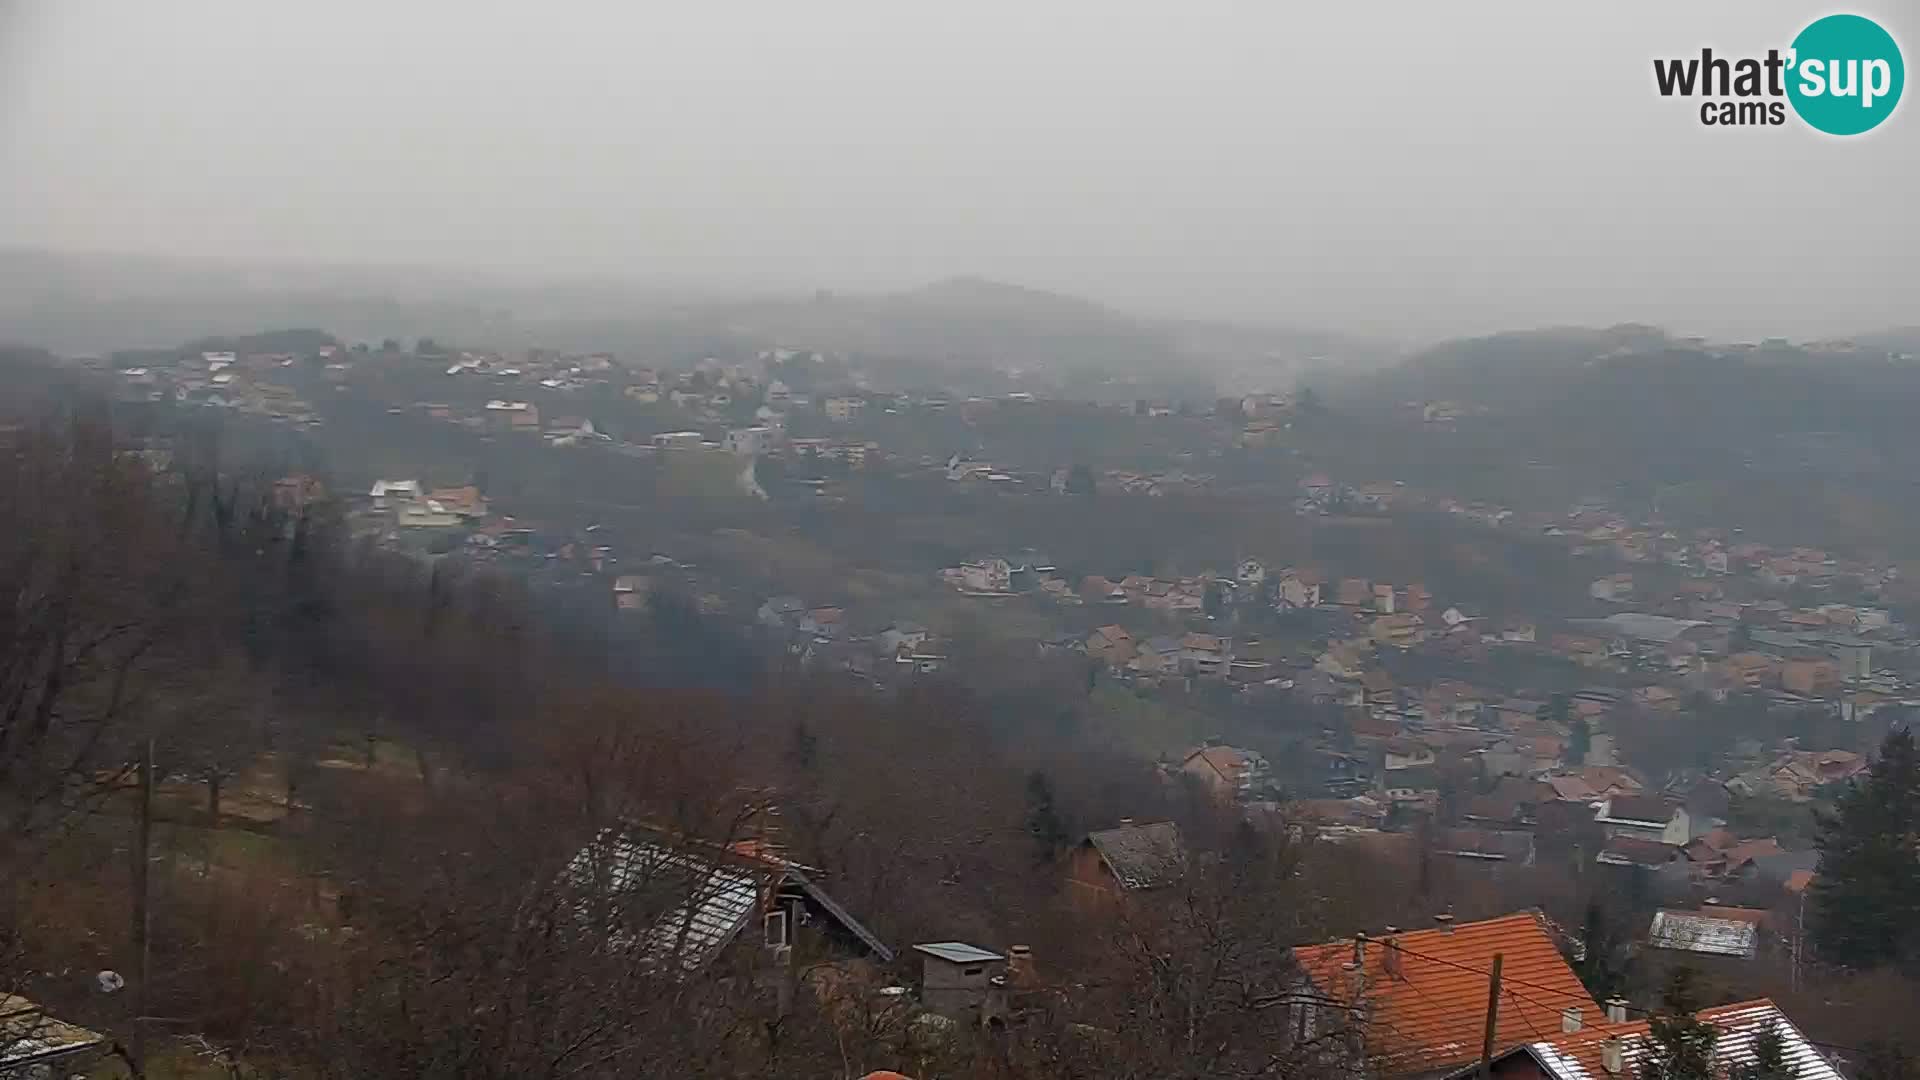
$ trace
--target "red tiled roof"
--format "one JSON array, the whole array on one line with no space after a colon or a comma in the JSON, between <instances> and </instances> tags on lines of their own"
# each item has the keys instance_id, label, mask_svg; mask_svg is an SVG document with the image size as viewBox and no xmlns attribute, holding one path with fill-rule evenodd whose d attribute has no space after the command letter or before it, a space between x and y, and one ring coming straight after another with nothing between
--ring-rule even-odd
<instances>
[{"instance_id":1,"label":"red tiled roof","mask_svg":"<svg viewBox=\"0 0 1920 1080\"><path fill-rule=\"evenodd\" d=\"M1369 1052L1418 1060L1424 1070L1469 1061L1479 1055L1487 1005L1488 976L1495 954L1502 955L1503 990L1496 1020L1495 1051L1538 1039L1560 1030L1562 1009L1575 1005L1594 1017L1602 1013L1559 952L1540 915L1524 912L1495 919L1462 924L1451 930L1423 930L1367 942L1361 998L1370 1004ZM1294 949L1295 959L1320 992L1346 1001L1352 997L1350 973L1343 967L1353 959L1354 942L1345 940ZM1397 943L1399 973L1388 971L1389 942Z\"/></svg>"}]
</instances>

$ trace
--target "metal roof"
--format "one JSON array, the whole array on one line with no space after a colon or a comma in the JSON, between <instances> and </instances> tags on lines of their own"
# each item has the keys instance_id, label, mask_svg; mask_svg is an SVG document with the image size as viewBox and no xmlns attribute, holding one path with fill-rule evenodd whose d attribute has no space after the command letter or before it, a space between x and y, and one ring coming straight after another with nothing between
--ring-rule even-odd
<instances>
[{"instance_id":1,"label":"metal roof","mask_svg":"<svg viewBox=\"0 0 1920 1080\"><path fill-rule=\"evenodd\" d=\"M576 855L568 867L568 876L574 883L602 887L607 895L662 902L666 908L631 941L649 959L674 961L689 971L701 968L739 932L760 905L759 877L745 868L721 864L701 853L673 849L652 839L636 835L613 835L610 829Z\"/></svg>"},{"instance_id":2,"label":"metal roof","mask_svg":"<svg viewBox=\"0 0 1920 1080\"><path fill-rule=\"evenodd\" d=\"M1674 641L1689 630L1711 624L1702 621L1681 619L1647 613L1625 612L1611 615L1601 619L1589 619L1569 620L1572 625L1605 631L1642 641L1665 643Z\"/></svg>"},{"instance_id":3,"label":"metal roof","mask_svg":"<svg viewBox=\"0 0 1920 1080\"><path fill-rule=\"evenodd\" d=\"M1003 956L960 942L936 942L913 945L915 950L955 964L969 964L1002 961Z\"/></svg>"},{"instance_id":4,"label":"metal roof","mask_svg":"<svg viewBox=\"0 0 1920 1080\"><path fill-rule=\"evenodd\" d=\"M570 882L615 899L629 901L646 913L659 912L638 935L616 926L614 933L652 960L677 961L686 970L696 970L709 963L762 909L763 900L780 886L795 886L885 963L893 959L892 951L812 880L802 866L771 855L690 844L677 847L638 828L605 830L570 861L566 874Z\"/></svg>"},{"instance_id":5,"label":"metal roof","mask_svg":"<svg viewBox=\"0 0 1920 1080\"><path fill-rule=\"evenodd\" d=\"M1663 909L1656 912L1650 925L1648 943L1652 947L1690 952L1705 955L1731 956L1750 960L1757 951L1758 927L1750 921L1716 916L1704 913Z\"/></svg>"},{"instance_id":6,"label":"metal roof","mask_svg":"<svg viewBox=\"0 0 1920 1080\"><path fill-rule=\"evenodd\" d=\"M1842 1075L1772 1001L1759 999L1702 1010L1694 1016L1712 1027L1716 1035L1712 1049L1714 1075L1733 1074L1737 1068L1753 1064L1755 1039L1770 1026L1780 1034L1785 1061L1796 1080L1842 1080ZM1617 1025L1601 1024L1516 1048L1513 1053L1526 1053L1538 1063L1546 1080L1608 1080L1613 1074L1604 1069L1602 1045L1609 1038L1620 1039L1622 1075L1636 1076L1649 1043L1647 1020Z\"/></svg>"},{"instance_id":7,"label":"metal roof","mask_svg":"<svg viewBox=\"0 0 1920 1080\"><path fill-rule=\"evenodd\" d=\"M0 994L0 1075L26 1075L31 1066L85 1051L105 1044L107 1040L100 1034L48 1016L37 1004L23 997Z\"/></svg>"}]
</instances>

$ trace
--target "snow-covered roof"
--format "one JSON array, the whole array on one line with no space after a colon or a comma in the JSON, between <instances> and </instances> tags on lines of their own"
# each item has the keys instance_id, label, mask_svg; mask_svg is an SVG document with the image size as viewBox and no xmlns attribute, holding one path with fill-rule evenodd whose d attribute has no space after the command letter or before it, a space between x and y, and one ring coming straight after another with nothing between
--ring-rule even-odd
<instances>
[{"instance_id":1,"label":"snow-covered roof","mask_svg":"<svg viewBox=\"0 0 1920 1080\"><path fill-rule=\"evenodd\" d=\"M1756 955L1758 926L1749 921L1692 912L1663 909L1656 912L1650 926L1648 944L1653 947L1710 955L1731 956L1749 959Z\"/></svg>"}]
</instances>

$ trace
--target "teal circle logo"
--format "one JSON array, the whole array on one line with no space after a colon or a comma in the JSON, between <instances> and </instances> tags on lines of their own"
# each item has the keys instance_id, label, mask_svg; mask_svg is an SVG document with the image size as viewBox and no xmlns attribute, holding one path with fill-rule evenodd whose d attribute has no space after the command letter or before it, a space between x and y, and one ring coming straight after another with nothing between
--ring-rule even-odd
<instances>
[{"instance_id":1,"label":"teal circle logo","mask_svg":"<svg viewBox=\"0 0 1920 1080\"><path fill-rule=\"evenodd\" d=\"M1862 134L1879 125L1894 111L1904 87L1904 66L1899 47L1891 35L1873 20L1848 13L1821 17L1802 30L1792 43L1787 95L1796 113L1811 127L1828 134L1844 136Z\"/></svg>"}]
</instances>

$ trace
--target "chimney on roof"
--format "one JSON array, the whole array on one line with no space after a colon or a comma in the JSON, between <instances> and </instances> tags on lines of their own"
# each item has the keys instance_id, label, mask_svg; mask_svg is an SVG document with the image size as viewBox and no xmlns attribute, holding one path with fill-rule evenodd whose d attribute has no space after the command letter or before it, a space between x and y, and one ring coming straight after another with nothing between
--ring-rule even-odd
<instances>
[{"instance_id":1,"label":"chimney on roof","mask_svg":"<svg viewBox=\"0 0 1920 1080\"><path fill-rule=\"evenodd\" d=\"M1349 1002L1357 1007L1364 995L1365 989L1365 975L1364 970L1358 963L1348 963L1342 967L1346 976Z\"/></svg>"},{"instance_id":2,"label":"chimney on roof","mask_svg":"<svg viewBox=\"0 0 1920 1080\"><path fill-rule=\"evenodd\" d=\"M1353 943L1352 962L1354 966L1363 968L1366 960L1366 947L1368 938L1365 932L1360 932L1355 935Z\"/></svg>"},{"instance_id":3,"label":"chimney on roof","mask_svg":"<svg viewBox=\"0 0 1920 1080\"><path fill-rule=\"evenodd\" d=\"M1383 943L1383 966L1388 978L1402 978L1402 964L1399 944L1396 936L1388 936ZM1397 928L1388 927L1390 934L1397 933Z\"/></svg>"},{"instance_id":4,"label":"chimney on roof","mask_svg":"<svg viewBox=\"0 0 1920 1080\"><path fill-rule=\"evenodd\" d=\"M1619 1036L1609 1036L1600 1043L1602 1068L1610 1076L1620 1076L1623 1071L1623 1045Z\"/></svg>"},{"instance_id":5,"label":"chimney on roof","mask_svg":"<svg viewBox=\"0 0 1920 1080\"><path fill-rule=\"evenodd\" d=\"M1578 1006L1566 1008L1563 1012L1562 1019L1562 1033L1574 1033L1580 1031L1582 1027L1582 1011Z\"/></svg>"},{"instance_id":6,"label":"chimney on roof","mask_svg":"<svg viewBox=\"0 0 1920 1080\"><path fill-rule=\"evenodd\" d=\"M1434 916L1434 921L1436 926L1450 935L1453 931L1453 924L1454 918L1451 912L1444 912Z\"/></svg>"},{"instance_id":7,"label":"chimney on roof","mask_svg":"<svg viewBox=\"0 0 1920 1080\"><path fill-rule=\"evenodd\" d=\"M1033 985L1037 981L1033 962L1031 946L1023 944L1009 945L1007 975L1009 983L1016 987L1025 987Z\"/></svg>"},{"instance_id":8,"label":"chimney on roof","mask_svg":"<svg viewBox=\"0 0 1920 1080\"><path fill-rule=\"evenodd\" d=\"M1134 824L1134 820L1130 817L1123 817L1119 819L1118 826L1123 828L1130 827Z\"/></svg>"},{"instance_id":9,"label":"chimney on roof","mask_svg":"<svg viewBox=\"0 0 1920 1080\"><path fill-rule=\"evenodd\" d=\"M1616 996L1607 1000L1606 1005L1607 1021L1611 1024L1623 1024L1627 1022L1627 1002L1623 999Z\"/></svg>"}]
</instances>

